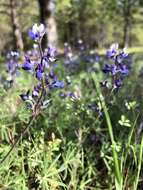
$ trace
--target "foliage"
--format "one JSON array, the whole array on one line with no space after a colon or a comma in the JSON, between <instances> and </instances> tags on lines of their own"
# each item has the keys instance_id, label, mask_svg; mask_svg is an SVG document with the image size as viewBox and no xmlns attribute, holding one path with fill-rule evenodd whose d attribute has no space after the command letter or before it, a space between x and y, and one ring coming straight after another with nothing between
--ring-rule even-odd
<instances>
[{"instance_id":1,"label":"foliage","mask_svg":"<svg viewBox=\"0 0 143 190\"><path fill-rule=\"evenodd\" d=\"M55 1L56 5L55 15L58 27L60 45L63 49L47 46L47 48L42 50L41 45L46 30L43 24L34 24L39 20L38 11L38 3L35 1L16 1L16 8L20 22L21 31L23 36L25 48L25 59L23 52L17 52L13 50L11 21L8 15L3 14L3 10L9 13L9 5L7 0L1 1L0 11L3 17L0 17L1 25L0 39L2 40L0 51L3 55L4 51L8 55L0 57L0 100L1 104L0 109L0 189L5 190L26 190L30 189L41 190L88 190L113 189L120 190L124 189L142 190L143 184L143 158L143 123L142 118L143 96L143 88L142 47L137 47L142 44L142 38L137 32L141 25L142 1L122 0L69 0ZM111 45L105 54L105 49L94 50L95 47L103 48L116 40L123 46L124 27L127 28L131 25L129 45L137 45L128 50L124 49L120 49L116 43ZM136 4L130 8L130 14L124 14L124 5L132 2ZM125 23L127 15L131 23ZM32 22L34 26L29 30ZM5 39L3 36L4 32L6 35Z\"/></svg>"},{"instance_id":2,"label":"foliage","mask_svg":"<svg viewBox=\"0 0 143 190\"><path fill-rule=\"evenodd\" d=\"M132 92L129 97L128 91L134 80L134 64L132 67L131 73L126 79L123 86L118 92L114 91L109 96L106 89L103 90L101 87L96 91L94 83L95 77L100 81L106 76L101 70L104 66L105 56L102 55L98 61L96 56L91 55L86 52L81 51L80 58L80 65L71 73L67 69L67 65L63 63L64 59L58 60L56 70L55 70L61 78L65 78L66 88L54 91L50 94L52 101L49 107L43 110L34 121L30 127L27 134L22 137L20 141L6 160L1 164L0 171L1 178L0 183L2 189L46 189L73 189L77 190L96 189L109 189L113 188L120 189L132 188L141 189L143 183L139 181L143 174L141 170L142 164L142 137L141 133L142 129L141 110L142 101L140 102L138 98L142 96L140 92L136 90L138 84L132 85ZM1 159L5 156L9 149L16 140L30 118L31 112L21 101L19 95L24 89L27 90L34 86L32 76L24 72L20 71L20 75L15 77L12 87L6 88L2 82L0 100L4 103L0 110L1 115L0 120L0 136L1 144L0 149ZM103 93L107 107L105 110L102 97L99 93ZM86 55L91 62L85 62L85 55ZM112 125L108 132L109 119ZM9 73L2 72L6 77ZM117 181L114 180L117 174ZM138 62L137 57L134 62ZM108 56L111 55L108 50ZM90 60L89 55L93 58ZM73 65L73 62L68 63ZM95 83L97 86L100 83ZM114 134L114 139L111 138Z\"/></svg>"}]
</instances>

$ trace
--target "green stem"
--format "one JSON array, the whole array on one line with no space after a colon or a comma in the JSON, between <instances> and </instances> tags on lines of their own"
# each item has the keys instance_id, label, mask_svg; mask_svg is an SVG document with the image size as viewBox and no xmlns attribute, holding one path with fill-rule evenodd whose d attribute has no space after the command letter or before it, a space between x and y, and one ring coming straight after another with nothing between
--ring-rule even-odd
<instances>
[{"instance_id":1,"label":"green stem","mask_svg":"<svg viewBox=\"0 0 143 190\"><path fill-rule=\"evenodd\" d=\"M21 133L17 139L12 146L8 152L0 162L1 165L7 158L16 146L19 142L21 138L21 135L23 138L24 134L28 131L27 130L32 123L34 119L34 117L31 117L27 125Z\"/></svg>"},{"instance_id":2,"label":"green stem","mask_svg":"<svg viewBox=\"0 0 143 190\"><path fill-rule=\"evenodd\" d=\"M108 128L110 138L112 145L112 153L114 162L115 176L115 181L116 189L121 190L122 188L122 177L119 165L118 156L116 149L116 143L114 139L114 136L111 122L110 118L105 102L104 97L103 97L100 89L99 82L97 80L95 72L94 74L93 72L92 76L97 92L98 95L100 99L102 106L105 116Z\"/></svg>"},{"instance_id":3,"label":"green stem","mask_svg":"<svg viewBox=\"0 0 143 190\"><path fill-rule=\"evenodd\" d=\"M23 137L27 131L27 130L29 127L33 122L33 121L39 113L39 107L43 97L45 91L44 86L44 80L42 80L42 89L41 94L36 103L34 107L34 109L31 117L30 118L28 123L24 129L14 143L8 152L0 162L1 165L7 158L11 153L16 146L19 142L21 137ZM41 40L38 44L40 53L41 61L42 63L43 52L41 46Z\"/></svg>"},{"instance_id":4,"label":"green stem","mask_svg":"<svg viewBox=\"0 0 143 190\"><path fill-rule=\"evenodd\" d=\"M143 153L143 135L141 141L139 156L138 167L138 169L136 179L135 178L135 183L134 190L137 190L138 185L139 181L139 179L141 168L142 161Z\"/></svg>"}]
</instances>

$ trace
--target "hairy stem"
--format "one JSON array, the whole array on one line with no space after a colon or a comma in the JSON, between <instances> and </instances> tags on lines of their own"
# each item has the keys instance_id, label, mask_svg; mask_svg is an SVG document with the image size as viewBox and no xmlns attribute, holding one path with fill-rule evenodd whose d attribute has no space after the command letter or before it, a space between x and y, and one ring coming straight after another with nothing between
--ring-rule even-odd
<instances>
[{"instance_id":1,"label":"hairy stem","mask_svg":"<svg viewBox=\"0 0 143 190\"><path fill-rule=\"evenodd\" d=\"M28 123L21 133L12 146L8 152L0 162L1 165L7 158L16 146L19 142L21 137L25 136L24 135L27 131L27 130L32 123L34 119L34 117L31 117Z\"/></svg>"},{"instance_id":2,"label":"hairy stem","mask_svg":"<svg viewBox=\"0 0 143 190\"><path fill-rule=\"evenodd\" d=\"M44 80L42 80L41 83L42 83L42 87L41 94L38 99L34 107L34 109L32 115L29 120L28 124L26 126L20 134L19 136L14 143L8 152L0 162L1 165L8 157L19 142L21 137L23 137L27 131L27 130L37 116L39 115L40 111L40 107L39 107L41 103L42 99L44 95L45 90L44 85ZM41 61L42 64L43 55L43 52L41 46L41 41L38 43L40 55Z\"/></svg>"}]
</instances>

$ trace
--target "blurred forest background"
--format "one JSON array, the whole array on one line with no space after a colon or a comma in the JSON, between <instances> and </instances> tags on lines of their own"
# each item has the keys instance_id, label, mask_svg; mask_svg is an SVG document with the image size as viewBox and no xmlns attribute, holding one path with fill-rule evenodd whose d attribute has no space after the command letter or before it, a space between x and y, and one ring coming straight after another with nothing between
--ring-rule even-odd
<instances>
[{"instance_id":1,"label":"blurred forest background","mask_svg":"<svg viewBox=\"0 0 143 190\"><path fill-rule=\"evenodd\" d=\"M29 0L0 0L0 53L1 55L10 50L26 50L31 47L31 42L27 36L27 32L31 26L35 23L42 23L46 25L48 33L48 39L44 39L43 46L46 46L48 42L51 45L57 46L61 48L63 47L64 42L67 42L74 46L76 44L77 40L81 39L91 48L104 48L108 46L114 42L118 42L122 46L135 47L139 47L143 46L143 0Z\"/></svg>"}]
</instances>

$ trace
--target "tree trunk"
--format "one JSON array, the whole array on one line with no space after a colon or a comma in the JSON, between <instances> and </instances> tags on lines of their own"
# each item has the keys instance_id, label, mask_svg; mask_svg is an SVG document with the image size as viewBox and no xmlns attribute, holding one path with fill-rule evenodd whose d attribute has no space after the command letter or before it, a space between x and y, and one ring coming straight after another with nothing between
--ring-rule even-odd
<instances>
[{"instance_id":1,"label":"tree trunk","mask_svg":"<svg viewBox=\"0 0 143 190\"><path fill-rule=\"evenodd\" d=\"M16 5L16 1L14 0L10 0L10 5L11 15L11 19L13 31L13 38L14 48L15 50L19 49L22 53L24 47L23 42L22 35L20 29L19 21L17 15Z\"/></svg>"},{"instance_id":2,"label":"tree trunk","mask_svg":"<svg viewBox=\"0 0 143 190\"><path fill-rule=\"evenodd\" d=\"M124 3L123 8L124 14L123 12L124 17L123 36L123 45L124 47L128 47L130 43L130 39L131 29L132 16L131 9L133 5L130 0L125 0Z\"/></svg>"},{"instance_id":3,"label":"tree trunk","mask_svg":"<svg viewBox=\"0 0 143 190\"><path fill-rule=\"evenodd\" d=\"M55 19L54 15L54 11L55 7L53 6L55 6L53 0L38 0L39 4L40 14L40 22L44 24L46 26L47 32L47 36L44 36L44 38L42 42L42 43L43 50L46 46L47 48L47 44L53 46L57 46L58 37L57 32L57 28Z\"/></svg>"},{"instance_id":4,"label":"tree trunk","mask_svg":"<svg viewBox=\"0 0 143 190\"><path fill-rule=\"evenodd\" d=\"M129 19L125 20L124 24L123 35L123 45L124 47L128 47L130 42L130 24L128 20Z\"/></svg>"}]
</instances>

